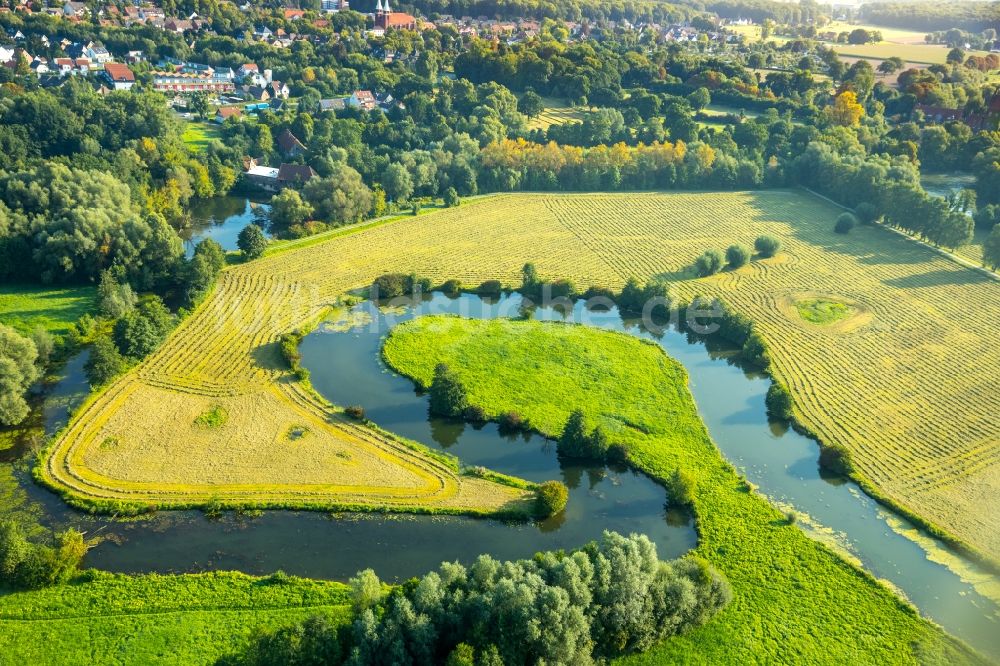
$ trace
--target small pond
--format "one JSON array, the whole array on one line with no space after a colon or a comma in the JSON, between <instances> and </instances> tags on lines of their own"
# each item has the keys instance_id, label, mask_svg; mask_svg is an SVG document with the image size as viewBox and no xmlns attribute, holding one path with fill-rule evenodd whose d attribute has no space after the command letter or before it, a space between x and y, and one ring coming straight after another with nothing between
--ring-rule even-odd
<instances>
[{"instance_id":1,"label":"small pond","mask_svg":"<svg viewBox=\"0 0 1000 666\"><path fill-rule=\"evenodd\" d=\"M269 205L261 201L238 196L220 196L193 203L190 208L191 224L178 232L184 242L186 257L192 256L197 242L210 237L217 242L227 251L237 251L237 241L239 234L247 225L256 221L266 223L261 226L268 236L267 213Z\"/></svg>"}]
</instances>

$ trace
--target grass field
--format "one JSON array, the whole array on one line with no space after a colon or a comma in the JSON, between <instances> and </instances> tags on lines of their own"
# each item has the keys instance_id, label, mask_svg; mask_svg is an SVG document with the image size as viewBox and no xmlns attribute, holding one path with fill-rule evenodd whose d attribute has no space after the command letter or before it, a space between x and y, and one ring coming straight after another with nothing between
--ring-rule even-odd
<instances>
[{"instance_id":1,"label":"grass field","mask_svg":"<svg viewBox=\"0 0 1000 666\"><path fill-rule=\"evenodd\" d=\"M93 580L86 580L39 591L0 593L0 664L92 664L210 664L222 655L243 648L254 631L290 625L316 614L326 614L339 621L350 618L349 593L346 584L290 578L255 578L236 573L221 573L175 576L128 576L96 573Z\"/></svg>"},{"instance_id":2,"label":"grass field","mask_svg":"<svg viewBox=\"0 0 1000 666\"><path fill-rule=\"evenodd\" d=\"M553 98L543 98L543 102L545 106L544 110L537 116L529 119L527 126L529 130L538 129L547 130L551 125L572 122L579 122L582 118L582 108L570 106Z\"/></svg>"},{"instance_id":3,"label":"grass field","mask_svg":"<svg viewBox=\"0 0 1000 666\"><path fill-rule=\"evenodd\" d=\"M384 345L384 355L393 369L429 385L436 363L448 363L466 385L470 404L481 406L491 418L515 410L548 436L558 436L572 408L582 408L592 425L602 424L612 442L626 443L637 466L656 478L668 478L678 467L692 475L696 484L694 509L699 533L697 552L711 561L732 583L735 600L718 618L688 634L668 641L634 661L645 663L919 663L929 653L959 664L976 660L913 613L889 591L804 534L759 495L750 491L710 441L688 389L685 370L655 345L622 334L566 324L502 320L487 321L425 316L395 328Z\"/></svg>"},{"instance_id":4,"label":"grass field","mask_svg":"<svg viewBox=\"0 0 1000 666\"><path fill-rule=\"evenodd\" d=\"M0 289L0 323L10 326L23 333L29 333L39 326L56 335L66 334L81 316L93 312L95 305L96 289L88 286L59 288L34 285L3 285Z\"/></svg>"},{"instance_id":5,"label":"grass field","mask_svg":"<svg viewBox=\"0 0 1000 666\"><path fill-rule=\"evenodd\" d=\"M219 126L212 123L196 121L188 121L185 125L182 139L186 146L194 152L201 152L211 141L221 137L221 131Z\"/></svg>"},{"instance_id":6,"label":"grass field","mask_svg":"<svg viewBox=\"0 0 1000 666\"><path fill-rule=\"evenodd\" d=\"M51 450L40 475L76 500L114 499L172 505L205 501L213 495L271 503L307 492L312 502L380 495L371 488L343 490L330 485L347 476L343 458L322 456L334 446L386 465L379 452L416 462L421 472L402 473L395 488L404 494L428 474L446 494L465 487L449 468L357 426L324 409L281 367L276 342L281 334L314 320L342 294L390 271L414 272L439 282L454 277L472 286L490 278L517 285L522 264L533 260L542 275L619 288L628 276L667 278L678 295L719 294L755 321L772 350L774 373L793 391L797 419L823 441L850 450L860 481L885 498L941 527L995 560L1000 552L1000 512L986 511L1000 491L1000 395L994 389L1000 366L994 323L1000 319L998 282L879 227L858 227L846 237L831 231L839 208L797 190L748 193L513 195L486 197L425 216L410 217L281 252L225 270L215 291L152 357L85 407ZM683 279L688 265L706 249L749 244L761 233L780 237L785 249L777 257L701 280ZM857 305L863 317L825 327L812 324L781 304L811 293ZM229 414L225 426L215 429L194 428L194 418L218 404ZM292 425L315 425L317 444L282 441ZM98 446L110 436L123 440L114 455Z\"/></svg>"}]
</instances>

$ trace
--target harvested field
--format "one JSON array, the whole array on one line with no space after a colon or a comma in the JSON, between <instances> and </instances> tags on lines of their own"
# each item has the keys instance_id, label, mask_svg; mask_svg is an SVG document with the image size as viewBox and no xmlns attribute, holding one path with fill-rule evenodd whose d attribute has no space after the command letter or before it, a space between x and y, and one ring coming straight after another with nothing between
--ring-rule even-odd
<instances>
[{"instance_id":1,"label":"harvested field","mask_svg":"<svg viewBox=\"0 0 1000 666\"><path fill-rule=\"evenodd\" d=\"M824 441L850 450L860 478L881 495L937 525L995 559L1000 559L1000 511L993 510L1000 488L1000 397L994 389L1000 366L995 324L1000 318L1000 283L879 227L858 227L847 237L831 232L839 209L813 196L788 190L751 193L508 195L466 201L462 206L341 235L226 270L217 289L154 356L91 403L55 445L42 472L48 482L80 500L110 498L168 504L184 502L148 479L157 462L140 462L146 450L174 462L172 482L183 485L185 500L221 494L272 501L307 496L310 502L363 499L370 505L454 506L430 490L419 499L397 497L428 476L451 489L468 487L468 480L418 454L412 478L403 472L384 488L330 490L346 475L341 459L322 460L312 432L299 443L273 442L292 425L316 424L316 440L360 450L367 441L396 464L412 460L391 439L327 414L283 369L277 351L277 337L315 318L344 292L365 285L384 271L414 272L439 281L455 277L472 286L491 278L516 286L523 263L533 260L543 276L571 278L577 285L620 287L628 276L668 278L678 295L719 294L756 322L772 349L775 373L794 393L798 419ZM779 256L701 280L687 280L686 266L705 249L752 243L757 234L777 235L784 245ZM871 320L849 330L837 330L848 318L824 327L790 319L781 299L803 291L864 305ZM188 424L213 405L221 405L229 416L222 428L156 434L166 409L183 411ZM109 437L120 437L135 465L116 465L93 448ZM177 396L155 401L140 397L155 389ZM250 427L255 421L253 409L266 416L267 427ZM128 444L139 432L154 435L149 442ZM253 435L226 438L225 433L238 427ZM188 455L204 455L203 463L186 465Z\"/></svg>"}]
</instances>

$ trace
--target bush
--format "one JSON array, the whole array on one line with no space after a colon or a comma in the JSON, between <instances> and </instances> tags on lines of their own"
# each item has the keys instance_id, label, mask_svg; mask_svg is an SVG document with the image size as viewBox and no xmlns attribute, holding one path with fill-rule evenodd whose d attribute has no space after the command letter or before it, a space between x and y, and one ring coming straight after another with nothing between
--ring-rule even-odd
<instances>
[{"instance_id":1,"label":"bush","mask_svg":"<svg viewBox=\"0 0 1000 666\"><path fill-rule=\"evenodd\" d=\"M590 286L582 295L582 299L605 298L613 302L616 300L616 293L611 289L606 287Z\"/></svg>"},{"instance_id":2,"label":"bush","mask_svg":"<svg viewBox=\"0 0 1000 666\"><path fill-rule=\"evenodd\" d=\"M770 363L769 353L766 344L759 334L754 332L750 334L743 346L742 355L744 359L762 368L767 368Z\"/></svg>"},{"instance_id":3,"label":"bush","mask_svg":"<svg viewBox=\"0 0 1000 666\"><path fill-rule=\"evenodd\" d=\"M767 235L762 235L756 239L754 245L755 249L762 257L767 258L773 257L780 251L781 243L777 238Z\"/></svg>"},{"instance_id":4,"label":"bush","mask_svg":"<svg viewBox=\"0 0 1000 666\"><path fill-rule=\"evenodd\" d=\"M411 205L411 214L414 216L419 215L421 210L421 206L420 202L413 202Z\"/></svg>"},{"instance_id":5,"label":"bush","mask_svg":"<svg viewBox=\"0 0 1000 666\"><path fill-rule=\"evenodd\" d=\"M509 411L500 415L498 420L500 432L513 433L528 430L529 426L527 422L518 412Z\"/></svg>"},{"instance_id":6,"label":"bush","mask_svg":"<svg viewBox=\"0 0 1000 666\"><path fill-rule=\"evenodd\" d=\"M564 279L560 279L549 283L550 292L551 298L571 298L577 294L576 288L572 281Z\"/></svg>"},{"instance_id":7,"label":"bush","mask_svg":"<svg viewBox=\"0 0 1000 666\"><path fill-rule=\"evenodd\" d=\"M460 198L457 191L454 187L449 187L445 192L443 196L444 205L447 207L454 207L460 205Z\"/></svg>"},{"instance_id":8,"label":"bush","mask_svg":"<svg viewBox=\"0 0 1000 666\"><path fill-rule=\"evenodd\" d=\"M466 389L457 376L447 365L442 363L436 366L432 383L429 392L431 412L436 415L454 418L461 417L468 405Z\"/></svg>"},{"instance_id":9,"label":"bush","mask_svg":"<svg viewBox=\"0 0 1000 666\"><path fill-rule=\"evenodd\" d=\"M90 354L84 368L89 384L93 387L103 386L126 370L127 364L115 345L109 337L102 335L95 340L90 350Z\"/></svg>"},{"instance_id":10,"label":"bush","mask_svg":"<svg viewBox=\"0 0 1000 666\"><path fill-rule=\"evenodd\" d=\"M842 234L848 234L853 229L857 222L857 218L851 213L845 212L838 216L834 228L835 233Z\"/></svg>"},{"instance_id":11,"label":"bush","mask_svg":"<svg viewBox=\"0 0 1000 666\"><path fill-rule=\"evenodd\" d=\"M608 447L607 458L608 462L622 465L630 463L630 451L627 445L622 443L613 443Z\"/></svg>"},{"instance_id":12,"label":"bush","mask_svg":"<svg viewBox=\"0 0 1000 666\"><path fill-rule=\"evenodd\" d=\"M262 256L267 246L267 240L263 233L262 228L255 224L249 224L239 233L237 244L245 260L251 260L256 259Z\"/></svg>"},{"instance_id":13,"label":"bush","mask_svg":"<svg viewBox=\"0 0 1000 666\"><path fill-rule=\"evenodd\" d=\"M12 519L0 519L0 587L27 589L38 589L68 581L77 570L88 548L81 532L71 529L55 534L52 538L52 545L32 542L22 524Z\"/></svg>"},{"instance_id":14,"label":"bush","mask_svg":"<svg viewBox=\"0 0 1000 666\"><path fill-rule=\"evenodd\" d=\"M488 420L485 412L482 407L475 405L468 405L463 412L463 418L467 421L474 423L483 423Z\"/></svg>"},{"instance_id":15,"label":"bush","mask_svg":"<svg viewBox=\"0 0 1000 666\"><path fill-rule=\"evenodd\" d=\"M793 415L792 410L792 399L791 395L785 386L777 381L773 381L766 395L766 406L769 415L778 419L791 420Z\"/></svg>"},{"instance_id":16,"label":"bush","mask_svg":"<svg viewBox=\"0 0 1000 666\"><path fill-rule=\"evenodd\" d=\"M601 426L597 426L588 434L586 430L585 418L581 410L577 409L571 413L557 443L557 449L558 455L565 458L598 461L606 461L610 444L605 431Z\"/></svg>"},{"instance_id":17,"label":"bush","mask_svg":"<svg viewBox=\"0 0 1000 666\"><path fill-rule=\"evenodd\" d=\"M820 449L819 462L820 467L836 474L847 475L852 471L852 465L848 455L845 450L837 446L829 445L821 445Z\"/></svg>"},{"instance_id":18,"label":"bush","mask_svg":"<svg viewBox=\"0 0 1000 666\"><path fill-rule=\"evenodd\" d=\"M667 490L670 502L676 506L683 506L692 507L696 496L696 483L693 476L687 471L677 468L667 481Z\"/></svg>"},{"instance_id":19,"label":"bush","mask_svg":"<svg viewBox=\"0 0 1000 666\"><path fill-rule=\"evenodd\" d=\"M553 480L542 483L538 489L537 506L539 515L545 517L554 515L562 511L565 507L568 501L568 496L569 492L567 486L561 482Z\"/></svg>"},{"instance_id":20,"label":"bush","mask_svg":"<svg viewBox=\"0 0 1000 666\"><path fill-rule=\"evenodd\" d=\"M873 204L866 202L861 202L855 209L854 213L859 222L863 224L874 224L878 217L877 210Z\"/></svg>"},{"instance_id":21,"label":"bush","mask_svg":"<svg viewBox=\"0 0 1000 666\"><path fill-rule=\"evenodd\" d=\"M628 313L638 314L643 312L648 302L655 298L662 298L669 301L666 283L652 280L641 286L634 277L629 277L616 301L620 311Z\"/></svg>"},{"instance_id":22,"label":"bush","mask_svg":"<svg viewBox=\"0 0 1000 666\"><path fill-rule=\"evenodd\" d=\"M502 283L498 280L486 280L476 290L477 294L496 296L500 295L502 292Z\"/></svg>"},{"instance_id":23,"label":"bush","mask_svg":"<svg viewBox=\"0 0 1000 666\"><path fill-rule=\"evenodd\" d=\"M702 277L713 275L721 270L723 263L723 255L717 250L708 250L696 259L694 263L694 267L698 275Z\"/></svg>"},{"instance_id":24,"label":"bush","mask_svg":"<svg viewBox=\"0 0 1000 666\"><path fill-rule=\"evenodd\" d=\"M365 410L362 406L358 405L352 405L345 408L345 414L349 417L357 421L364 421L366 418L366 414Z\"/></svg>"},{"instance_id":25,"label":"bush","mask_svg":"<svg viewBox=\"0 0 1000 666\"><path fill-rule=\"evenodd\" d=\"M751 257L751 253L749 249L742 245L734 244L729 247L726 252L726 261L730 268L735 269L739 268L747 264Z\"/></svg>"},{"instance_id":26,"label":"bush","mask_svg":"<svg viewBox=\"0 0 1000 666\"><path fill-rule=\"evenodd\" d=\"M460 293L462 289L462 283L456 279L450 279L442 284L441 291L449 295L455 295Z\"/></svg>"},{"instance_id":27,"label":"bush","mask_svg":"<svg viewBox=\"0 0 1000 666\"><path fill-rule=\"evenodd\" d=\"M390 299L410 295L418 291L430 291L431 283L428 278L421 278L413 274L389 273L380 276L375 279L370 287L369 294L373 301L378 301L384 299Z\"/></svg>"}]
</instances>

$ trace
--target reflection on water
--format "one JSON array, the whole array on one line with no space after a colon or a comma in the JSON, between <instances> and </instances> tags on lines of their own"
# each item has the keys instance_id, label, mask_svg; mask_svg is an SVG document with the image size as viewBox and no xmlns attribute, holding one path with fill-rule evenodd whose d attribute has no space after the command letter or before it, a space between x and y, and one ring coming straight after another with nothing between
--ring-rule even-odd
<instances>
[{"instance_id":1,"label":"reflection on water","mask_svg":"<svg viewBox=\"0 0 1000 666\"><path fill-rule=\"evenodd\" d=\"M190 226L178 232L184 242L186 256L190 258L193 254L195 246L203 239L210 238L218 242L225 251L237 251L237 240L240 232L250 223L258 222L267 234L267 212L270 208L268 204L236 196L222 196L196 202L190 208L192 221Z\"/></svg>"},{"instance_id":2,"label":"reflection on water","mask_svg":"<svg viewBox=\"0 0 1000 666\"><path fill-rule=\"evenodd\" d=\"M311 577L345 579L361 568L371 567L388 580L424 573L445 558L467 560L482 552L504 558L522 557L540 549L577 547L606 528L647 533L659 545L662 558L677 556L695 545L689 517L664 510L665 491L643 475L619 468L558 465L553 444L536 435L502 435L494 423L477 426L428 418L426 398L418 394L410 381L388 371L380 360L380 343L391 326L419 314L448 312L477 317L518 316L521 297L512 295L486 302L470 294L452 299L436 293L413 308L386 315L367 302L357 306L359 327L325 325L302 341L303 360L317 389L334 403L363 405L369 418L385 428L456 454L465 464L481 465L531 480L561 479L572 489L565 514L541 523L512 524L455 517L343 515L332 518L319 513L275 511L253 518L230 515L212 522L197 512L168 512L145 521L123 524L71 511L54 495L36 487L22 474L25 488L45 510L49 525L73 524L109 538L87 556L87 565L123 572L172 572L231 569L261 574L280 569ZM566 319L654 340L686 367L699 412L723 454L775 503L805 514L802 528L828 536L876 576L888 580L929 617L985 652L999 656L1000 614L997 604L976 591L997 585L995 577L981 571L870 499L852 482L819 470L817 443L766 417L764 399L769 383L761 373L741 366L732 350L716 339L705 341L672 329L655 336L633 321L623 322L615 311L589 312L579 304L568 313L538 307L531 315L538 319ZM77 358L67 368L68 378L54 390L62 397L84 388ZM56 428L58 411L46 409L46 422Z\"/></svg>"}]
</instances>

